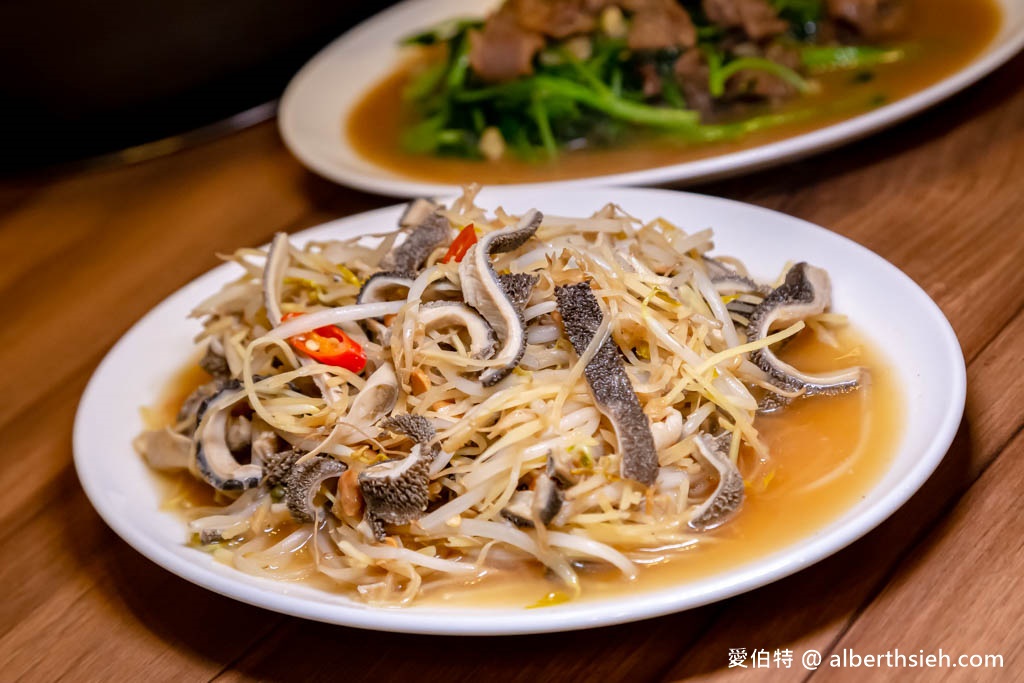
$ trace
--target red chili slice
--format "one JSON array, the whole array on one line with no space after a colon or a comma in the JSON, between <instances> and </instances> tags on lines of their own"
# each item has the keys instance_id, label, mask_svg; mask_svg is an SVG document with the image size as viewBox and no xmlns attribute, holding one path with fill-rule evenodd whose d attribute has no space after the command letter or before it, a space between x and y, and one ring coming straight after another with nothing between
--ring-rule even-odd
<instances>
[{"instance_id":1,"label":"red chili slice","mask_svg":"<svg viewBox=\"0 0 1024 683\"><path fill-rule=\"evenodd\" d=\"M366 366L366 356L361 346L337 326L327 325L311 331L290 337L289 341L294 348L320 363L344 368L355 373L361 372ZM287 313L282 317L282 321L289 320L303 313Z\"/></svg>"},{"instance_id":2,"label":"red chili slice","mask_svg":"<svg viewBox=\"0 0 1024 683\"><path fill-rule=\"evenodd\" d=\"M444 257L441 259L441 263L448 263L452 261L461 262L471 246L477 242L477 237L474 226L472 223L465 226L453 241Z\"/></svg>"}]
</instances>

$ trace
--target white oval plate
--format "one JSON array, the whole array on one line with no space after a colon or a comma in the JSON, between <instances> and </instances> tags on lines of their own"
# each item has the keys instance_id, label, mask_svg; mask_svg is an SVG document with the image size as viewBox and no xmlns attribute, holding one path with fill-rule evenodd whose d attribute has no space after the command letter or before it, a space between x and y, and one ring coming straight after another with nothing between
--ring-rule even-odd
<instances>
[{"instance_id":1,"label":"white oval plate","mask_svg":"<svg viewBox=\"0 0 1024 683\"><path fill-rule=\"evenodd\" d=\"M139 407L153 404L176 374L194 358L193 336L200 330L199 322L185 318L198 302L240 274L233 264L223 265L194 280L153 309L122 337L98 367L81 400L74 429L74 461L85 491L104 520L129 544L167 570L216 592L258 606L301 617L368 629L441 634L508 634L557 631L626 622L690 608L732 596L789 575L841 549L886 519L918 489L944 456L962 417L966 378L963 357L953 330L939 309L911 279L871 251L822 228L776 212L728 200L666 190L600 189L538 192L497 188L482 191L478 204L492 210L500 205L517 214L533 207L558 215L588 215L611 199L641 218L665 217L689 231L713 226L718 253L735 255L745 261L755 275L772 279L790 260L805 260L828 270L834 285L834 310L845 313L883 349L897 374L907 405L905 431L888 472L857 504L810 536L763 557L710 576L668 588L637 591L634 595L579 601L541 609L442 607L374 608L307 586L254 577L213 561L211 555L185 545L186 527L176 515L160 511L159 487L130 442L144 428ZM396 225L403 206L394 206L334 221L296 234L294 243L380 232Z\"/></svg>"},{"instance_id":2,"label":"white oval plate","mask_svg":"<svg viewBox=\"0 0 1024 683\"><path fill-rule=\"evenodd\" d=\"M322 176L342 184L383 195L406 197L448 194L460 191L456 186L412 179L381 167L360 156L349 144L344 129L350 112L362 95L396 68L402 58L397 42L413 31L452 17L483 16L497 0L405 0L349 31L322 50L291 80L279 104L279 128L286 145L303 164ZM972 62L940 82L910 96L851 119L796 136L741 151L661 167L547 183L509 185L505 187L647 185L703 181L758 170L830 149L885 128L925 109L976 82L1012 57L1024 44L1024 0L998 0L1004 11L1004 23L992 43Z\"/></svg>"}]
</instances>

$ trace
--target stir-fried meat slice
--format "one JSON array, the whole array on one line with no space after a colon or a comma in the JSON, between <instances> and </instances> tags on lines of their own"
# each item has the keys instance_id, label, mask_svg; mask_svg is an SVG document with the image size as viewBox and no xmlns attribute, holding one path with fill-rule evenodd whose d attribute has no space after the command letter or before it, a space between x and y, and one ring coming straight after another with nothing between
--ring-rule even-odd
<instances>
[{"instance_id":1,"label":"stir-fried meat slice","mask_svg":"<svg viewBox=\"0 0 1024 683\"><path fill-rule=\"evenodd\" d=\"M748 97L771 100L777 102L797 94L797 89L791 84L775 75L759 69L741 70L732 76L726 86L726 95L732 99ZM738 45L734 52L737 56L764 57L798 72L801 68L800 53L795 49L779 43L772 43L766 47L749 42Z\"/></svg>"},{"instance_id":2,"label":"stir-fried meat slice","mask_svg":"<svg viewBox=\"0 0 1024 683\"><path fill-rule=\"evenodd\" d=\"M757 69L739 71L729 80L728 90L731 95L744 95L776 101L783 100L796 94L796 90L792 85L776 75ZM799 53L795 50L779 44L771 44L764 52L764 58L796 70L800 65Z\"/></svg>"},{"instance_id":3,"label":"stir-fried meat slice","mask_svg":"<svg viewBox=\"0 0 1024 683\"><path fill-rule=\"evenodd\" d=\"M657 67L654 63L646 62L638 66L637 71L642 81L642 92L645 97L654 97L662 92L662 80Z\"/></svg>"},{"instance_id":4,"label":"stir-fried meat slice","mask_svg":"<svg viewBox=\"0 0 1024 683\"><path fill-rule=\"evenodd\" d=\"M741 28L751 39L760 40L781 34L787 29L787 23L779 18L775 10L767 0L702 0L702 5L706 15L713 22L726 28Z\"/></svg>"},{"instance_id":5,"label":"stir-fried meat slice","mask_svg":"<svg viewBox=\"0 0 1024 683\"><path fill-rule=\"evenodd\" d=\"M556 39L562 39L575 34L588 33L594 30L596 20L586 0L511 0L506 4L519 26L528 31L544 34Z\"/></svg>"},{"instance_id":6,"label":"stir-fried meat slice","mask_svg":"<svg viewBox=\"0 0 1024 683\"><path fill-rule=\"evenodd\" d=\"M621 4L627 9L634 12L628 35L628 46L634 50L654 50L678 47L693 47L696 43L696 30L687 12L674 0L629 0Z\"/></svg>"},{"instance_id":7,"label":"stir-fried meat slice","mask_svg":"<svg viewBox=\"0 0 1024 683\"><path fill-rule=\"evenodd\" d=\"M700 51L695 49L685 51L677 60L674 66L674 71L688 106L700 112L703 119L709 119L713 112L713 99L710 93L708 83L708 67Z\"/></svg>"},{"instance_id":8,"label":"stir-fried meat slice","mask_svg":"<svg viewBox=\"0 0 1024 683\"><path fill-rule=\"evenodd\" d=\"M898 32L904 28L909 18L907 4L902 0L827 0L827 13L833 18L854 29L863 37L870 40L886 37Z\"/></svg>"},{"instance_id":9,"label":"stir-fried meat slice","mask_svg":"<svg viewBox=\"0 0 1024 683\"><path fill-rule=\"evenodd\" d=\"M792 96L795 92L794 87L776 76L756 69L752 69L739 72L729 79L728 94L740 97L751 97L759 99L767 99L777 102Z\"/></svg>"},{"instance_id":10,"label":"stir-fried meat slice","mask_svg":"<svg viewBox=\"0 0 1024 683\"><path fill-rule=\"evenodd\" d=\"M537 33L525 30L517 24L513 16L506 12L499 12L488 19L482 31L473 31L470 35L470 45L469 58L472 69L481 79L491 82L507 81L532 73L532 61L536 53L542 48L544 43L542 37Z\"/></svg>"},{"instance_id":11,"label":"stir-fried meat slice","mask_svg":"<svg viewBox=\"0 0 1024 683\"><path fill-rule=\"evenodd\" d=\"M764 52L764 56L770 60L794 70L799 70L802 65L800 51L790 45L779 43L772 43L765 48Z\"/></svg>"}]
</instances>

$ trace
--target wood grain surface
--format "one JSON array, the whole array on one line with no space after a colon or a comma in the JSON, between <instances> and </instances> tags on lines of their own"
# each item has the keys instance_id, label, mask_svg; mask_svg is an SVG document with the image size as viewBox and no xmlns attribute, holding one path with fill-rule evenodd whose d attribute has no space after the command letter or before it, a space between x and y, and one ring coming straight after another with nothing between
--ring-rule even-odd
<instances>
[{"instance_id":1,"label":"wood grain surface","mask_svg":"<svg viewBox=\"0 0 1024 683\"><path fill-rule=\"evenodd\" d=\"M1024 55L959 96L883 134L789 166L696 189L784 211L831 228L880 253L920 283L945 311L959 336L969 368L967 411L956 439L940 468L908 503L875 531L833 557L780 582L704 608L623 626L544 636L467 639L381 634L301 621L237 603L189 584L148 562L115 536L90 507L73 472L70 435L76 406L86 382L103 355L131 324L170 293L217 263L216 253L392 202L316 179L290 156L270 123L158 160L123 168L0 179L0 299L5 321L0 328L0 558L0 680L231 680L524 681L815 680L1019 680L1024 662L1024 524L1019 502L1024 485L1024 93ZM877 653L898 648L903 653L1002 654L1003 669L803 669L798 658L804 651ZM793 650L793 668L728 668L729 648Z\"/></svg>"}]
</instances>

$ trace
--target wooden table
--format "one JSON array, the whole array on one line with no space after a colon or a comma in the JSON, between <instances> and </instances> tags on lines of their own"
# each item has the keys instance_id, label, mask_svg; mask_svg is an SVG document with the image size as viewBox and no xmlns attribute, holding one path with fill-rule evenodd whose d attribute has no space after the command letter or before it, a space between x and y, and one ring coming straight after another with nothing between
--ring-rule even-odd
<instances>
[{"instance_id":1,"label":"wooden table","mask_svg":"<svg viewBox=\"0 0 1024 683\"><path fill-rule=\"evenodd\" d=\"M969 365L967 414L947 458L918 494L889 520L850 548L786 580L707 607L644 622L577 633L523 637L466 639L381 634L311 623L246 606L191 585L148 562L113 534L90 507L74 475L70 440L75 406L100 357L133 322L174 290L217 263L215 253L391 202L318 180L288 154L270 123L157 161L117 169L10 179L0 182L0 285L4 323L0 329L0 558L0 679L145 680L313 679L404 681L652 681L695 677L731 680L807 677L798 657L805 651L874 653L889 650L1004 655L1002 671L908 670L874 674L1018 680L1023 662L1024 574L1024 433L1024 88L1024 55L980 84L922 116L866 141L794 165L697 189L778 209L829 227L876 251L908 273L938 302L955 327ZM794 650L794 669L727 668L729 648ZM812 680L861 679L865 670L821 668Z\"/></svg>"}]
</instances>

